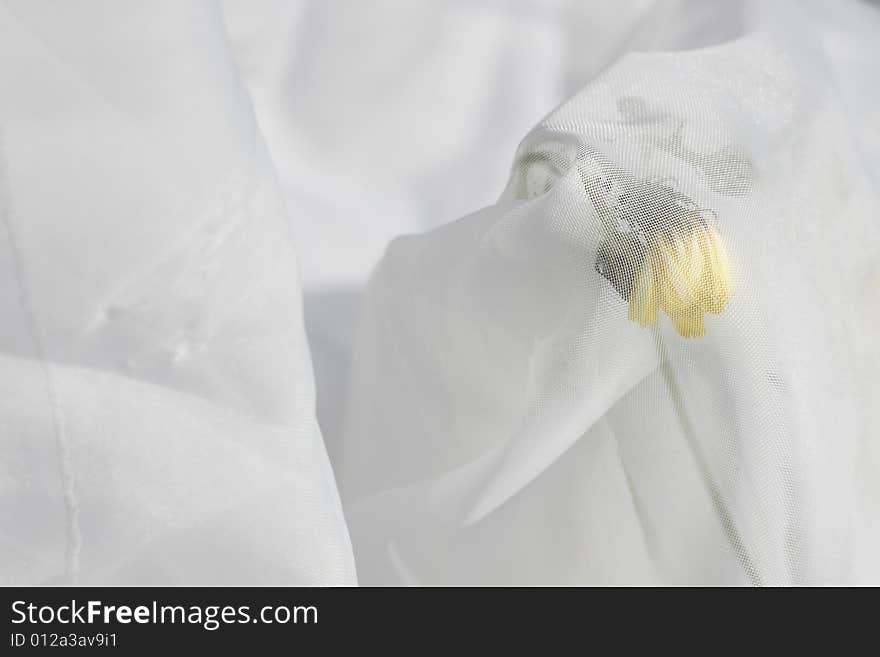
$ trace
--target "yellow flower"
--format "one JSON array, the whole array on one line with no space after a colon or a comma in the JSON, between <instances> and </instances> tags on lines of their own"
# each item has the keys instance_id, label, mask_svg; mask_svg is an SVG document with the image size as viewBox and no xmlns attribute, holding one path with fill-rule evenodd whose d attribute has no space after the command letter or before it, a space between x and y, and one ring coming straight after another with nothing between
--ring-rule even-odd
<instances>
[{"instance_id":1,"label":"yellow flower","mask_svg":"<svg viewBox=\"0 0 880 657\"><path fill-rule=\"evenodd\" d=\"M637 269L633 288L629 301L629 319L647 327L656 324L659 309L668 314L680 335L686 337L697 337L705 334L704 314L709 313L717 314L722 312L732 295L732 285L727 251L719 232L713 225L699 222L680 234L661 233L655 236L648 245L643 261Z\"/></svg>"}]
</instances>

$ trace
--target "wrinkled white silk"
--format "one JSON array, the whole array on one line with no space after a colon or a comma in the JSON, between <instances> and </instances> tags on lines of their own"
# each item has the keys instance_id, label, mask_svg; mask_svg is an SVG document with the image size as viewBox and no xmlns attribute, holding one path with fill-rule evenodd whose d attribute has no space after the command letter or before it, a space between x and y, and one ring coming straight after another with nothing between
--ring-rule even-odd
<instances>
[{"instance_id":1,"label":"wrinkled white silk","mask_svg":"<svg viewBox=\"0 0 880 657\"><path fill-rule=\"evenodd\" d=\"M697 584L880 583L880 252L880 129L877 125L880 6L868 0L522 0L518 1L348 0L78 3L3 1L0 8L0 575L1 583L355 583L382 584ZM612 240L598 196L627 208L626 180L648 181L710 216L728 253L733 294L722 310L705 315L705 336L683 337L664 306L655 326L640 326L601 260ZM634 215L655 226L652 209L639 206Z\"/></svg>"},{"instance_id":2,"label":"wrinkled white silk","mask_svg":"<svg viewBox=\"0 0 880 657\"><path fill-rule=\"evenodd\" d=\"M354 584L354 564L334 482L314 414L314 391L292 239L276 177L229 53L221 15L214 6L201 3L12 2L0 4L0 180L2 184L0 239L0 554L2 583L289 584Z\"/></svg>"}]
</instances>

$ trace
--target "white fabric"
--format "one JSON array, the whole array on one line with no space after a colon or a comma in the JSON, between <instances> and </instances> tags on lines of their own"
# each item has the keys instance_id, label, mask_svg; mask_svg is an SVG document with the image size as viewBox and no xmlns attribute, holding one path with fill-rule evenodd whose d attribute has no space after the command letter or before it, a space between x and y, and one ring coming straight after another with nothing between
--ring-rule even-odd
<instances>
[{"instance_id":1,"label":"white fabric","mask_svg":"<svg viewBox=\"0 0 880 657\"><path fill-rule=\"evenodd\" d=\"M880 280L878 132L869 119L880 98L875 82L880 11L859 3L727 3L715 17L689 15L686 4L664 4L651 20L657 32L676 24L678 41L663 47L691 46L681 35L733 24L740 31L714 44L682 51L625 54L536 126L520 145L508 188L496 204L434 231L393 241L369 283L356 343L348 414L337 466L362 582L453 583L657 583L726 584L863 583L880 581L880 423L872 407L880 398L877 339ZM664 312L654 328L629 321L627 302L597 270L597 254L610 241L590 185L625 209L631 201L612 188L633 177L685 195L715 219L730 259L733 296L721 312L706 315L705 336L683 337ZM641 200L638 210L650 224L653 210Z\"/></svg>"},{"instance_id":2,"label":"white fabric","mask_svg":"<svg viewBox=\"0 0 880 657\"><path fill-rule=\"evenodd\" d=\"M880 583L880 382L880 129L877 124L880 7L870 0L229 0L198 2L57 3L5 0L0 5L0 539L2 583L355 583L350 530L360 583L677 584ZM326 439L345 507L346 529L321 437Z\"/></svg>"},{"instance_id":3,"label":"white fabric","mask_svg":"<svg viewBox=\"0 0 880 657\"><path fill-rule=\"evenodd\" d=\"M290 229L274 172L232 63L220 13L208 3L7 2L0 5L0 190L0 352L0 579L1 583L218 584L353 584L355 579L351 549L333 479L314 414L314 391Z\"/></svg>"}]
</instances>

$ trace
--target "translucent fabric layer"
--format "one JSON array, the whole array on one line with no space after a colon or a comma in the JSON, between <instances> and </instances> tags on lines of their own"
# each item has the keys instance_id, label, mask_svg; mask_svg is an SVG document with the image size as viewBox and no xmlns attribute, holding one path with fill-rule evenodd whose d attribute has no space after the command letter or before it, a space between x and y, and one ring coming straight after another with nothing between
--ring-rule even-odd
<instances>
[{"instance_id":1,"label":"translucent fabric layer","mask_svg":"<svg viewBox=\"0 0 880 657\"><path fill-rule=\"evenodd\" d=\"M391 244L368 284L357 338L339 475L362 582L540 584L808 584L880 582L880 422L874 407L880 398L880 253L878 132L866 119L877 102L875 35L880 13L869 5L849 5L831 15L819 4L745 3L743 34L712 46L676 52L626 53L538 124L519 145L506 191L489 207L427 233L398 238Z\"/></svg>"}]
</instances>

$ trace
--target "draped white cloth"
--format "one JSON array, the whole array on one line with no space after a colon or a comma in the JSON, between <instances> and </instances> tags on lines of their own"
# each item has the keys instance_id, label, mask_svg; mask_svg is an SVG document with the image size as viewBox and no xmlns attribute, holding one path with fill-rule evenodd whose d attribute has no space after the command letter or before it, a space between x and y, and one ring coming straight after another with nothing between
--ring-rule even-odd
<instances>
[{"instance_id":1,"label":"draped white cloth","mask_svg":"<svg viewBox=\"0 0 880 657\"><path fill-rule=\"evenodd\" d=\"M0 4L0 214L0 455L0 579L3 583L284 584L354 584L353 558L333 477L314 415L314 386L304 330L293 240L275 173L230 56L221 13L206 3L9 2Z\"/></svg>"},{"instance_id":2,"label":"draped white cloth","mask_svg":"<svg viewBox=\"0 0 880 657\"><path fill-rule=\"evenodd\" d=\"M4 0L0 13L0 583L352 584L382 584L880 584L880 280L880 130L877 125L880 6L867 0L520 0L348 0L68 3Z\"/></svg>"}]
</instances>

